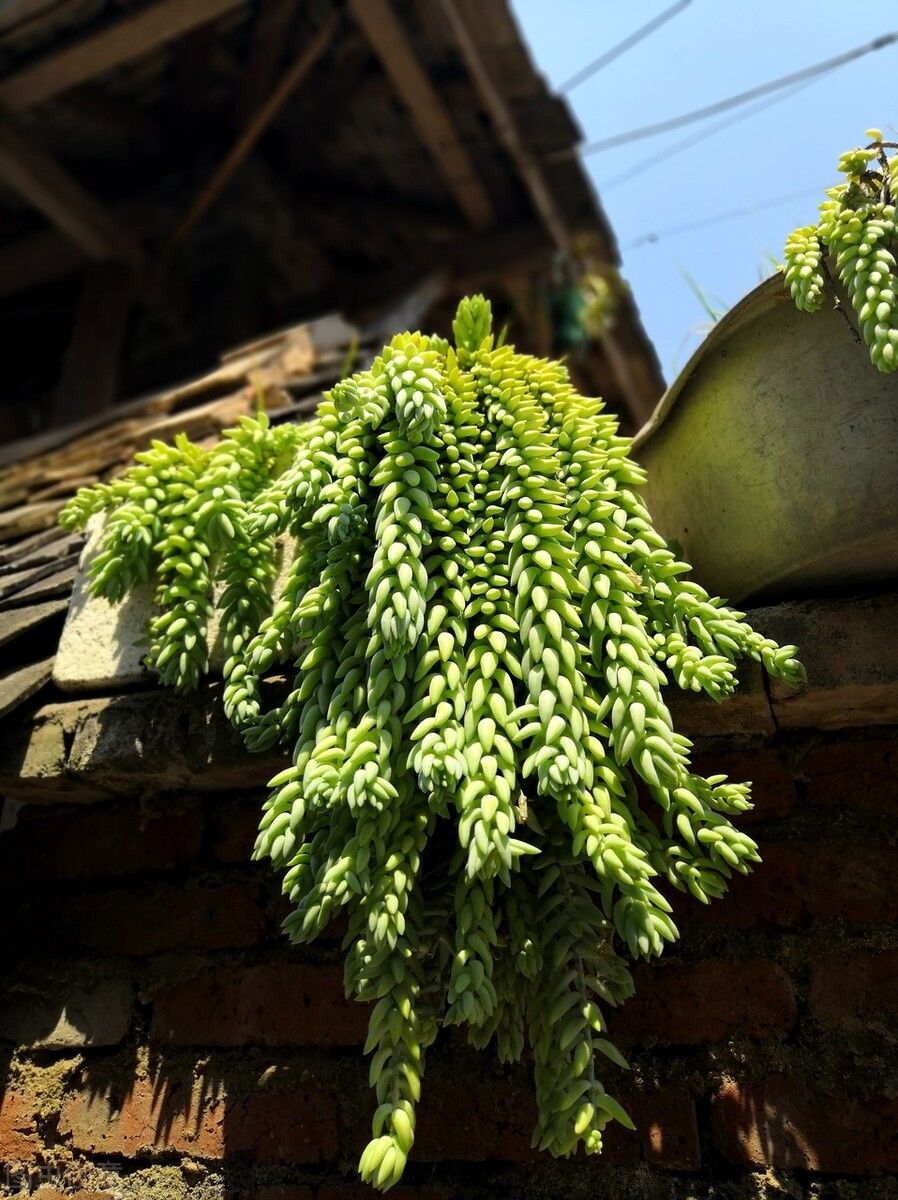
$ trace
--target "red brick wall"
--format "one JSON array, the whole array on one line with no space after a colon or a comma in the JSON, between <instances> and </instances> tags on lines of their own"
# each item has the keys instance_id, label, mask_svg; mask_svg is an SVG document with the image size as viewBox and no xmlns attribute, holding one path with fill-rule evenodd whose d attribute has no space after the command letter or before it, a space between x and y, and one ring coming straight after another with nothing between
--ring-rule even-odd
<instances>
[{"instance_id":1,"label":"red brick wall","mask_svg":"<svg viewBox=\"0 0 898 1200\"><path fill-rule=\"evenodd\" d=\"M613 1128L603 1158L558 1162L529 1150L533 1103L526 1065L507 1070L448 1030L429 1054L416 1148L397 1200L502 1197L637 1200L856 1200L898 1198L898 748L893 683L880 677L848 689L852 703L838 716L848 685L834 675L801 698L771 698L753 675L730 711L688 702L677 715L698 732L701 763L756 782L756 809L749 819L765 864L707 910L685 899L676 908L683 941L660 963L636 969L637 996L615 1015L612 1031L633 1065L628 1075L606 1066L608 1086L633 1113L638 1133ZM248 861L262 789L219 791L228 773L199 766L172 791L160 792L152 762L132 776L142 797L103 794L102 754L86 769L78 741L83 705L41 713L38 723L60 722L67 763L44 794L33 778L23 783L21 798L54 800L19 808L15 826L0 834L0 897L4 948L0 976L0 1163L20 1163L82 1189L68 1195L251 1200L364 1200L354 1172L373 1106L362 1049L366 1011L342 999L339 938L292 950L278 931L284 907L268 869ZM196 746L171 744L171 756L197 754ZM129 752L106 737L106 759ZM176 718L183 742L191 722Z\"/></svg>"}]
</instances>

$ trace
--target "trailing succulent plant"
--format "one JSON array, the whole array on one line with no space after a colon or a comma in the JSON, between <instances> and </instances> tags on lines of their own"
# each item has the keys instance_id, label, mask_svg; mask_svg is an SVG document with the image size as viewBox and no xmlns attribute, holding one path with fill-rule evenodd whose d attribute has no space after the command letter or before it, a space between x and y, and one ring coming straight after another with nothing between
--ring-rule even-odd
<instances>
[{"instance_id":1,"label":"trailing succulent plant","mask_svg":"<svg viewBox=\"0 0 898 1200\"><path fill-rule=\"evenodd\" d=\"M772 675L794 684L804 678L794 647L778 647L695 583L654 527L638 492L645 477L600 401L577 395L562 364L531 358L492 340L490 303L478 295L459 304L454 343L416 333L397 335L368 369L337 383L308 424L271 427L264 415L244 419L208 452L185 440L153 445L121 479L77 494L61 518L69 528L106 509L105 532L91 571L93 592L117 602L139 581L157 587L147 658L167 684L191 688L208 669L207 625L214 606L221 611L225 643L223 706L252 751L284 744L293 752L290 764L272 780L254 856L271 860L294 907L284 926L295 943L310 941L344 908L347 992L372 1003L367 1044L378 1105L359 1170L366 1181L385 1189L400 1179L412 1145L426 1049L442 1025L464 1025L476 1047L494 1040L501 1061L517 1060L529 1041L540 1112L533 1143L558 1155L601 1150L603 1126L630 1118L602 1085L596 1056L626 1065L606 1035L605 1012L633 991L625 959L656 956L678 936L661 883L708 902L759 859L755 843L731 821L749 807L749 785L693 773L688 740L675 731L662 689L668 682L722 700L735 689L737 659L753 657ZM262 676L295 659L295 680L280 704L263 704ZM279 544L293 555L275 595Z\"/></svg>"},{"instance_id":2,"label":"trailing succulent plant","mask_svg":"<svg viewBox=\"0 0 898 1200\"><path fill-rule=\"evenodd\" d=\"M826 275L838 276L859 322L872 362L883 373L898 369L898 239L895 202L898 197L898 153L887 154L887 150L898 151L898 142L885 142L879 129L865 131L870 144L847 151L839 160L838 168L846 180L826 192L827 199L820 205L819 223L795 229L785 244L785 282L798 309L815 312L824 304Z\"/></svg>"}]
</instances>

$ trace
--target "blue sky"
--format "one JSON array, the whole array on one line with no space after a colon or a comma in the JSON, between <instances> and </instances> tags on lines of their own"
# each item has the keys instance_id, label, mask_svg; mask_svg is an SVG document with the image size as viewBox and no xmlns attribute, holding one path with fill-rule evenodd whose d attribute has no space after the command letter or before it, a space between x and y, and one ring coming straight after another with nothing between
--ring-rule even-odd
<instances>
[{"instance_id":1,"label":"blue sky","mask_svg":"<svg viewBox=\"0 0 898 1200\"><path fill-rule=\"evenodd\" d=\"M676 131L588 157L584 160L622 247L623 268L669 381L699 342L708 319L683 274L687 271L706 294L714 295L728 308L769 272L768 256L780 258L785 237L794 226L814 220L817 192L835 181L838 154L859 142L869 126L898 131L898 44L893 44L820 78L783 99L625 182L611 182L675 144L737 114L740 109ZM898 2L888 0L691 0L691 4L655 33L567 95L587 142L696 108L841 53L898 27ZM537 65L553 88L670 5L673 0L511 0ZM673 227L786 196L794 199L701 230L663 236ZM660 235L656 244L632 245L651 231Z\"/></svg>"}]
</instances>

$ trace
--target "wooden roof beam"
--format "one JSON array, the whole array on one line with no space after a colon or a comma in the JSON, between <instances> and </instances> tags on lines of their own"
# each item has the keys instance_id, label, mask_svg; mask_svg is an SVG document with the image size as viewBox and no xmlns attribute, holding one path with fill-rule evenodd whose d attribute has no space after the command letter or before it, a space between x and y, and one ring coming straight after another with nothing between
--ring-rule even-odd
<instances>
[{"instance_id":1,"label":"wooden roof beam","mask_svg":"<svg viewBox=\"0 0 898 1200\"><path fill-rule=\"evenodd\" d=\"M496 132L512 159L546 228L561 251L568 254L571 250L571 237L539 164L528 148L507 103L497 87L475 41L458 9L455 0L439 0L469 72L489 114Z\"/></svg>"},{"instance_id":2,"label":"wooden roof beam","mask_svg":"<svg viewBox=\"0 0 898 1200\"><path fill-rule=\"evenodd\" d=\"M173 232L163 251L163 262L167 259L178 245L190 234L224 190L294 91L312 70L330 44L339 23L338 13L333 10L293 63L282 76L275 88L255 112L211 177Z\"/></svg>"},{"instance_id":3,"label":"wooden roof beam","mask_svg":"<svg viewBox=\"0 0 898 1200\"><path fill-rule=\"evenodd\" d=\"M54 228L48 227L39 232L0 246L0 299L68 276L84 265L85 253L67 237Z\"/></svg>"},{"instance_id":4,"label":"wooden roof beam","mask_svg":"<svg viewBox=\"0 0 898 1200\"><path fill-rule=\"evenodd\" d=\"M0 103L13 110L22 110L46 101L118 66L141 57L165 42L173 40L237 7L243 0L160 0L69 46L50 53L0 81Z\"/></svg>"},{"instance_id":5,"label":"wooden roof beam","mask_svg":"<svg viewBox=\"0 0 898 1200\"><path fill-rule=\"evenodd\" d=\"M253 28L250 50L237 91L236 107L237 127L244 127L262 104L270 92L283 56L288 34L298 8L298 0L265 0L260 7Z\"/></svg>"},{"instance_id":6,"label":"wooden roof beam","mask_svg":"<svg viewBox=\"0 0 898 1200\"><path fill-rule=\"evenodd\" d=\"M116 398L121 357L133 293L133 278L125 268L115 263L92 264L86 274L75 313L70 341L63 362L62 374L57 391L45 410L46 427L70 424L110 407Z\"/></svg>"},{"instance_id":7,"label":"wooden roof beam","mask_svg":"<svg viewBox=\"0 0 898 1200\"><path fill-rule=\"evenodd\" d=\"M139 244L48 154L35 143L33 138L7 113L0 112L0 178L43 214L84 251L90 259L118 261L140 276L146 264Z\"/></svg>"},{"instance_id":8,"label":"wooden roof beam","mask_svg":"<svg viewBox=\"0 0 898 1200\"><path fill-rule=\"evenodd\" d=\"M28 289L38 287L63 279L81 269L93 259L83 248L54 226L47 226L39 231L5 243L0 244L0 299ZM108 212L119 227L130 230L134 241L143 244L147 236L158 233L162 219L161 211L143 196L111 206Z\"/></svg>"},{"instance_id":9,"label":"wooden roof beam","mask_svg":"<svg viewBox=\"0 0 898 1200\"><path fill-rule=\"evenodd\" d=\"M405 105L421 140L431 155L457 203L474 229L482 230L494 223L496 214L491 201L459 136L446 106L437 93L418 60L410 42L389 0L350 0L351 10Z\"/></svg>"},{"instance_id":10,"label":"wooden roof beam","mask_svg":"<svg viewBox=\"0 0 898 1200\"><path fill-rule=\"evenodd\" d=\"M456 0L440 0L441 6L473 80L480 93L498 136L504 144L528 191L535 209L556 245L564 254L573 257L573 240L563 215L547 182L542 166L525 141L509 105L497 87L475 40L459 10ZM654 406L654 399L643 394L637 386L625 358L610 331L601 336L603 349L613 371L630 413L638 425L649 416Z\"/></svg>"}]
</instances>

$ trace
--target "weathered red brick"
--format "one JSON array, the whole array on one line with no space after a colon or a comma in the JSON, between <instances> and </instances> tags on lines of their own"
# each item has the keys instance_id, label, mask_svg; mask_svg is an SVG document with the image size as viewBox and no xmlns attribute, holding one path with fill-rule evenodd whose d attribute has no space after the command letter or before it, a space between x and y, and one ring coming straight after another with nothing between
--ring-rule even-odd
<instances>
[{"instance_id":1,"label":"weathered red brick","mask_svg":"<svg viewBox=\"0 0 898 1200\"><path fill-rule=\"evenodd\" d=\"M539 1155L530 1145L537 1114L533 1092L507 1083L479 1080L475 1081L442 1082L425 1087L419 1108L414 1155L420 1162L459 1161L479 1162L493 1159L520 1162L535 1160Z\"/></svg>"},{"instance_id":2,"label":"weathered red brick","mask_svg":"<svg viewBox=\"0 0 898 1200\"><path fill-rule=\"evenodd\" d=\"M635 995L618 1010L609 1011L608 1018L612 1036L641 1040L652 1037L673 1044L688 1045L721 1041L734 1034L741 1034L754 1039L787 1034L796 1024L796 1008L792 985L788 975L778 964L764 959L731 960L712 959L694 963L664 963L640 966L634 973Z\"/></svg>"},{"instance_id":3,"label":"weathered red brick","mask_svg":"<svg viewBox=\"0 0 898 1200\"><path fill-rule=\"evenodd\" d=\"M771 734L776 729L760 665L752 661L745 661L739 667L739 685L737 691L723 703L717 703L701 693L682 691L675 687L669 688L666 696L677 730L688 736L716 736L732 734Z\"/></svg>"},{"instance_id":4,"label":"weathered red brick","mask_svg":"<svg viewBox=\"0 0 898 1200\"><path fill-rule=\"evenodd\" d=\"M213 852L218 860L225 863L249 862L258 831L264 796L252 795L223 803L214 807L211 818Z\"/></svg>"},{"instance_id":5,"label":"weathered red brick","mask_svg":"<svg viewBox=\"0 0 898 1200\"><path fill-rule=\"evenodd\" d=\"M530 1085L479 1078L468 1080L430 1082L425 1086L419 1110L414 1156L419 1162L504 1160L514 1162L538 1161L542 1155L530 1146L537 1116L535 1099ZM694 1101L688 1092L673 1085L638 1093L631 1090L614 1091L636 1126L635 1133L612 1121L603 1132L603 1163L618 1166L634 1165L642 1160L673 1170L696 1170L701 1162ZM360 1149L369 1137L367 1125L360 1123L356 1133L356 1147Z\"/></svg>"},{"instance_id":6,"label":"weathered red brick","mask_svg":"<svg viewBox=\"0 0 898 1200\"><path fill-rule=\"evenodd\" d=\"M58 1130L76 1148L91 1154L117 1154L132 1157L157 1151L172 1150L202 1158L221 1159L225 1150L225 1101L222 1095L205 1096L189 1095L185 1098L180 1089L166 1088L164 1081L135 1080L129 1092L118 1100L103 1090L74 1093L64 1100Z\"/></svg>"},{"instance_id":7,"label":"weathered red brick","mask_svg":"<svg viewBox=\"0 0 898 1200\"><path fill-rule=\"evenodd\" d=\"M26 1095L13 1092L7 1092L0 1096L0 1164L11 1164L31 1161L40 1149L40 1141L35 1123L36 1107L32 1098Z\"/></svg>"},{"instance_id":8,"label":"weathered red brick","mask_svg":"<svg viewBox=\"0 0 898 1200\"><path fill-rule=\"evenodd\" d=\"M851 924L890 924L898 920L898 891L892 882L898 872L898 847L880 844L794 842L761 844L762 861L749 876L737 876L731 881L728 894L701 911L691 906L689 919L723 928L746 929L761 926L792 929L809 920L843 920Z\"/></svg>"},{"instance_id":9,"label":"weathered red brick","mask_svg":"<svg viewBox=\"0 0 898 1200\"><path fill-rule=\"evenodd\" d=\"M228 1103L225 1127L225 1151L228 1159L234 1156L256 1162L277 1161L294 1164L330 1161L336 1158L338 1151L338 1112L335 1100L318 1087L307 1085L300 1091L290 1094L256 1095Z\"/></svg>"},{"instance_id":10,"label":"weathered red brick","mask_svg":"<svg viewBox=\"0 0 898 1200\"><path fill-rule=\"evenodd\" d=\"M725 774L735 782L751 781L753 808L738 817L738 825L767 822L782 819L792 809L796 796L794 781L778 752L771 747L696 755L695 768L698 773L706 775Z\"/></svg>"},{"instance_id":11,"label":"weathered red brick","mask_svg":"<svg viewBox=\"0 0 898 1200\"><path fill-rule=\"evenodd\" d=\"M170 1089L148 1080L138 1080L117 1106L106 1091L71 1094L64 1102L58 1130L75 1148L93 1154L118 1154L131 1157L174 1151L205 1159L240 1158L257 1162L272 1161L311 1163L335 1158L337 1151L337 1109L335 1101L318 1087L306 1086L301 1092L226 1098L220 1090L211 1096L195 1092L185 1098L180 1089Z\"/></svg>"},{"instance_id":12,"label":"weathered red brick","mask_svg":"<svg viewBox=\"0 0 898 1200\"><path fill-rule=\"evenodd\" d=\"M316 1200L321 1195L305 1185L289 1185L276 1184L272 1185L256 1185L249 1190L227 1191L225 1200Z\"/></svg>"},{"instance_id":13,"label":"weathered red brick","mask_svg":"<svg viewBox=\"0 0 898 1200\"><path fill-rule=\"evenodd\" d=\"M321 1187L316 1194L316 1200L371 1200L372 1191L369 1187L359 1184L345 1184ZM447 1200L451 1193L444 1190L427 1186L420 1188L401 1185L390 1189L391 1200Z\"/></svg>"},{"instance_id":14,"label":"weathered red brick","mask_svg":"<svg viewBox=\"0 0 898 1200\"><path fill-rule=\"evenodd\" d=\"M693 1171L701 1168L701 1155L694 1099L685 1089L671 1085L649 1090L642 1094L630 1109L630 1114L637 1127L644 1159L649 1163L670 1170Z\"/></svg>"},{"instance_id":15,"label":"weathered red brick","mask_svg":"<svg viewBox=\"0 0 898 1200\"><path fill-rule=\"evenodd\" d=\"M806 797L808 805L875 813L898 813L898 736L881 738L855 738L835 740L814 746L804 755L801 771L807 780Z\"/></svg>"},{"instance_id":16,"label":"weathered red brick","mask_svg":"<svg viewBox=\"0 0 898 1200\"><path fill-rule=\"evenodd\" d=\"M176 1044L209 1046L282 1045L307 1045L330 1046L361 1045L365 1039L369 1007L344 998L342 970L339 966L288 962L232 968L208 969L163 991L155 999L151 1032L152 1039Z\"/></svg>"},{"instance_id":17,"label":"weathered red brick","mask_svg":"<svg viewBox=\"0 0 898 1200\"><path fill-rule=\"evenodd\" d=\"M898 950L892 949L879 952L860 950L826 956L812 966L809 1003L811 1013L825 1024L844 1029L857 1030L868 1028L894 1027L898 1016Z\"/></svg>"},{"instance_id":18,"label":"weathered red brick","mask_svg":"<svg viewBox=\"0 0 898 1200\"><path fill-rule=\"evenodd\" d=\"M783 728L835 729L898 723L898 612L898 594L882 594L850 599L816 600L783 604L749 614L754 626L780 642L797 644L808 673L808 685L794 691L776 681L771 682L772 706L778 724Z\"/></svg>"},{"instance_id":19,"label":"weathered red brick","mask_svg":"<svg viewBox=\"0 0 898 1200\"><path fill-rule=\"evenodd\" d=\"M219 948L247 946L259 940L265 933L265 915L258 888L255 884L233 881L218 881L210 884L189 883L185 886L135 884L132 888L70 896L61 901L50 900L42 904L45 935L54 942L126 955L141 956L168 950L191 948Z\"/></svg>"},{"instance_id":20,"label":"weathered red brick","mask_svg":"<svg viewBox=\"0 0 898 1200\"><path fill-rule=\"evenodd\" d=\"M836 1095L821 1094L813 1078L780 1075L755 1083L742 1084L727 1082L712 1099L712 1127L714 1140L722 1154L731 1162L741 1165L766 1166L788 1170L807 1170L829 1174L866 1175L898 1170L898 1098L878 1096L865 1100L851 1098L847 1088Z\"/></svg>"},{"instance_id":21,"label":"weathered red brick","mask_svg":"<svg viewBox=\"0 0 898 1200\"><path fill-rule=\"evenodd\" d=\"M108 805L46 810L31 808L22 813L15 828L0 840L0 878L13 882L76 880L89 877L116 876L152 869L168 869L193 859L200 853L204 814L195 803L182 810L144 814L139 803L121 800Z\"/></svg>"}]
</instances>

